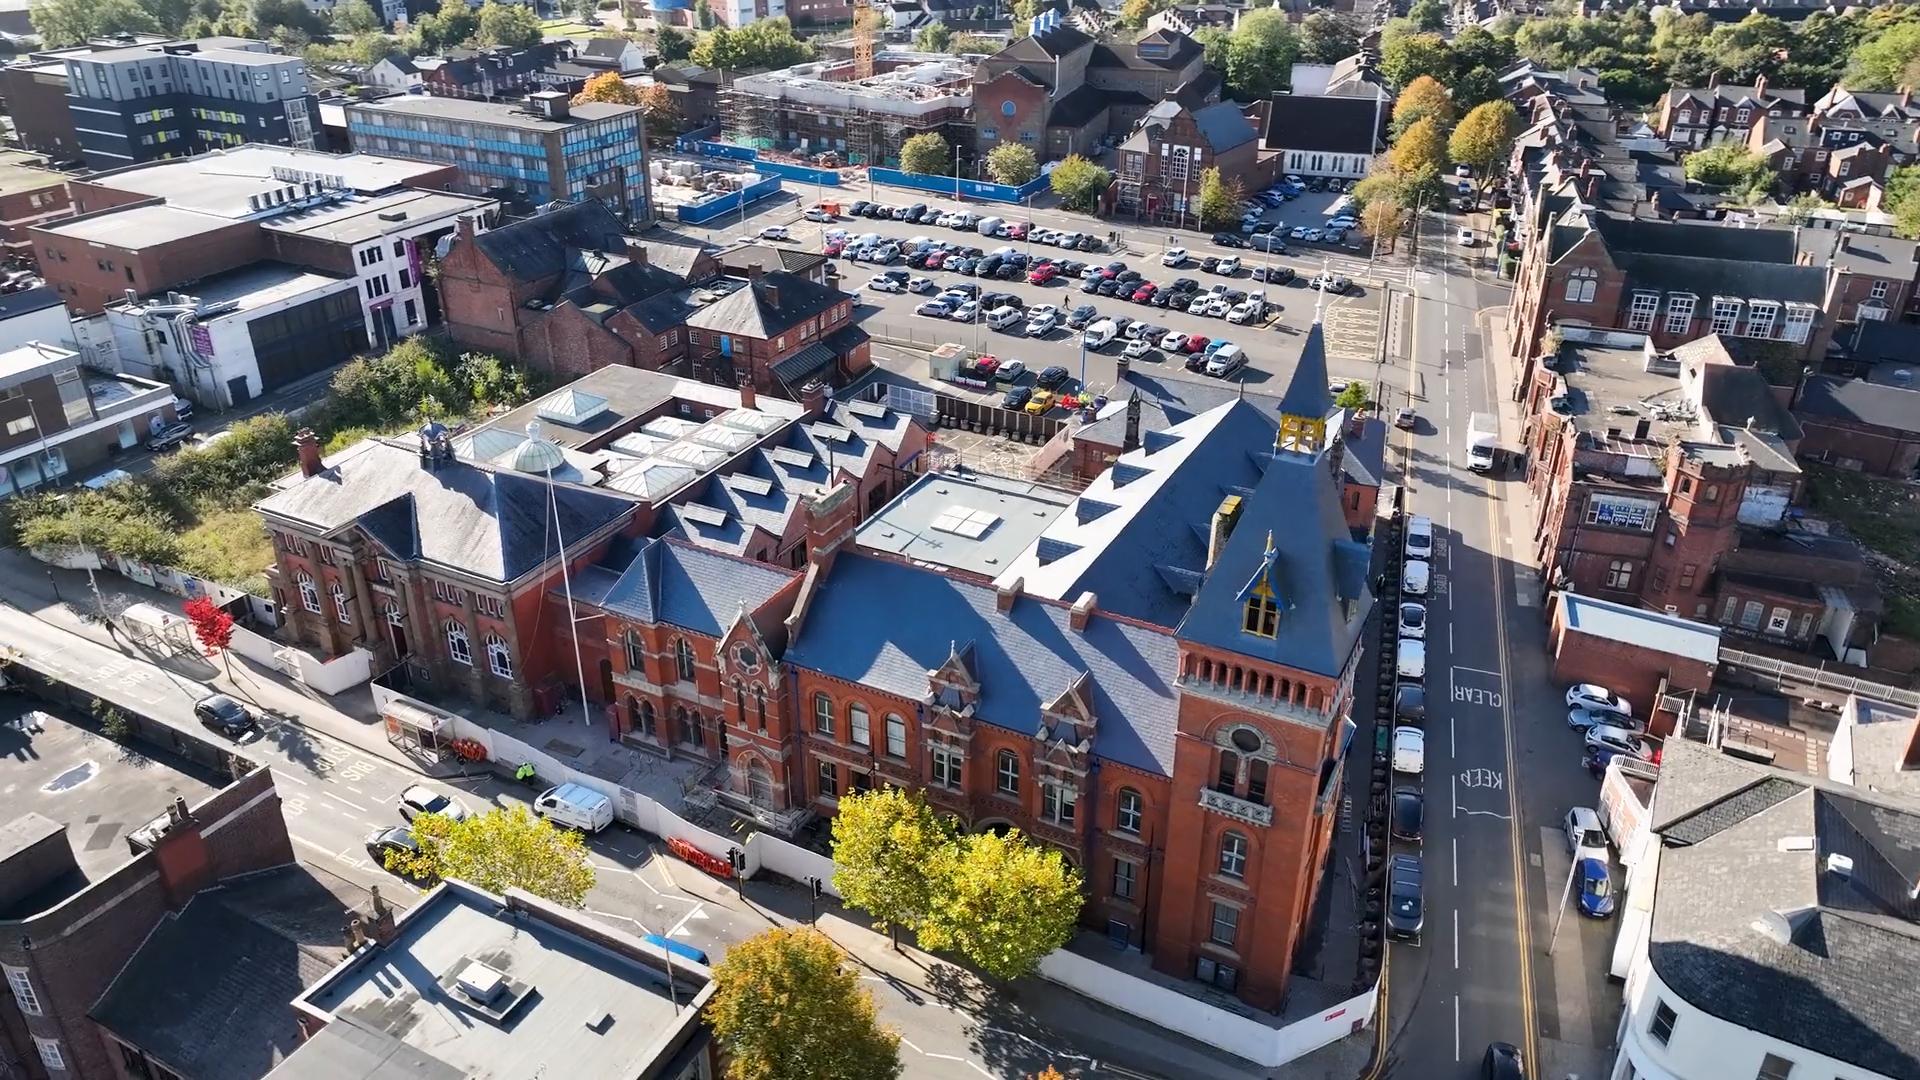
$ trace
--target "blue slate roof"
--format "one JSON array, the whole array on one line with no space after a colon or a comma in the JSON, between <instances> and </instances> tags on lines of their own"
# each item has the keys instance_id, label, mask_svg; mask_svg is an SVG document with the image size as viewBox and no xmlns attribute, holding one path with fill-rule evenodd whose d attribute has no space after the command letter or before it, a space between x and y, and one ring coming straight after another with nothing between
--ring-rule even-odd
<instances>
[{"instance_id":1,"label":"blue slate roof","mask_svg":"<svg viewBox=\"0 0 1920 1080\"><path fill-rule=\"evenodd\" d=\"M744 605L748 611L757 610L797 576L795 572L706 550L682 541L659 539L648 542L598 599L601 607L639 622L668 624L717 638Z\"/></svg>"},{"instance_id":2,"label":"blue slate roof","mask_svg":"<svg viewBox=\"0 0 1920 1080\"><path fill-rule=\"evenodd\" d=\"M1338 677L1350 655L1374 601L1367 583L1369 548L1351 539L1339 503L1338 488L1325 458L1281 453L1270 457L1266 472L1243 503L1241 515L1213 569L1208 574L1178 632L1180 638L1326 676ZM1243 591L1271 559L1269 574L1281 611L1275 638L1243 632Z\"/></svg>"},{"instance_id":3,"label":"blue slate roof","mask_svg":"<svg viewBox=\"0 0 1920 1080\"><path fill-rule=\"evenodd\" d=\"M844 551L836 559L786 660L796 665L920 701L928 694L928 673L942 665L956 646L971 650L970 663L982 690L977 715L984 721L1028 736L1037 732L1041 709L1085 672L1096 723L1093 751L1097 757L1162 775L1171 775L1176 725L1175 694L1170 681L1177 668L1177 644L1168 633L1095 613L1084 631L1072 630L1066 605L1021 597L1007 613L997 611L995 588L949 578L936 571ZM875 617L888 611L914 613L912 618Z\"/></svg>"}]
</instances>

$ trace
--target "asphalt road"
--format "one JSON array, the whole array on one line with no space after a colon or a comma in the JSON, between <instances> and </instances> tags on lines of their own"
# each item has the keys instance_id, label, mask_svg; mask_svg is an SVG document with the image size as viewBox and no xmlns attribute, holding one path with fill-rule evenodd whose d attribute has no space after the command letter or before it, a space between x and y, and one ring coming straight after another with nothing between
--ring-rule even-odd
<instances>
[{"instance_id":1,"label":"asphalt road","mask_svg":"<svg viewBox=\"0 0 1920 1080\"><path fill-rule=\"evenodd\" d=\"M1597 785L1579 764L1579 741L1566 729L1560 688L1548 679L1539 591L1513 556L1527 545L1508 513L1524 514L1525 487L1517 477L1473 474L1464 465L1470 415L1497 411L1504 396L1481 314L1505 304L1509 290L1491 279L1479 260L1454 244L1452 217L1431 217L1422 222L1422 251L1412 275L1408 343L1413 365L1398 372L1425 396L1413 399L1421 424L1401 437L1410 509L1435 521L1436 537L1427 636L1428 719L1424 779L1426 819L1424 843L1395 848L1421 851L1425 866L1426 929L1420 945L1394 944L1390 964L1389 1051L1383 1075L1409 1078L1477 1076L1488 1042L1505 1040L1523 1048L1536 1076L1564 1074L1542 1062L1542 1041L1552 1041L1550 1062L1563 1061L1558 1044L1603 1048L1610 1039L1612 1009L1594 1002L1619 1000L1603 981L1614 925L1568 914L1548 955L1568 864L1558 821L1570 805L1594 805Z\"/></svg>"}]
</instances>

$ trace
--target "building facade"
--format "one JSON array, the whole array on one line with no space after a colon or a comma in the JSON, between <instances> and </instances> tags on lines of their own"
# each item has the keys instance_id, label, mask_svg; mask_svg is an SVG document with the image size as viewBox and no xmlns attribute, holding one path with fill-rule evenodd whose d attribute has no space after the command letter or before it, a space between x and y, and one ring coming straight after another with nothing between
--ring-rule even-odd
<instances>
[{"instance_id":1,"label":"building facade","mask_svg":"<svg viewBox=\"0 0 1920 1080\"><path fill-rule=\"evenodd\" d=\"M1662 100L1652 125L1656 135L1672 144L1695 149L1723 143L1747 144L1752 125L1760 118L1805 117L1808 113L1805 89L1769 88L1763 75L1751 86L1722 85L1716 72L1705 88L1672 88Z\"/></svg>"},{"instance_id":2,"label":"building facade","mask_svg":"<svg viewBox=\"0 0 1920 1080\"><path fill-rule=\"evenodd\" d=\"M0 354L0 499L29 491L78 471L84 474L119 453L138 453L141 444L156 428L174 419L174 391L165 384L125 375L107 375L81 368L81 357L70 349L36 342Z\"/></svg>"},{"instance_id":3,"label":"building facade","mask_svg":"<svg viewBox=\"0 0 1920 1080\"><path fill-rule=\"evenodd\" d=\"M1273 179L1262 167L1258 135L1253 125L1233 102L1218 102L1195 109L1187 109L1174 99L1158 103L1118 149L1116 211L1156 220L1195 220L1201 172L1217 167L1223 177L1233 177L1249 191L1263 187Z\"/></svg>"},{"instance_id":4,"label":"building facade","mask_svg":"<svg viewBox=\"0 0 1920 1080\"><path fill-rule=\"evenodd\" d=\"M571 106L563 94L543 90L529 95L525 102L474 101L406 95L346 106L348 129L355 150L450 164L460 170L460 189L468 193L516 198L533 205L598 198L636 227L653 220L643 115L639 107L593 103Z\"/></svg>"},{"instance_id":5,"label":"building facade","mask_svg":"<svg viewBox=\"0 0 1920 1080\"><path fill-rule=\"evenodd\" d=\"M46 157L16 151L0 151L0 255L33 261L32 240L27 231L31 227L71 213L72 200L68 188L69 175L47 168Z\"/></svg>"},{"instance_id":6,"label":"building facade","mask_svg":"<svg viewBox=\"0 0 1920 1080\"><path fill-rule=\"evenodd\" d=\"M302 57L274 54L265 42L221 38L100 51L66 58L69 109L74 113L82 157L95 169L112 169L146 161L187 156L253 141L312 149L319 117Z\"/></svg>"}]
</instances>

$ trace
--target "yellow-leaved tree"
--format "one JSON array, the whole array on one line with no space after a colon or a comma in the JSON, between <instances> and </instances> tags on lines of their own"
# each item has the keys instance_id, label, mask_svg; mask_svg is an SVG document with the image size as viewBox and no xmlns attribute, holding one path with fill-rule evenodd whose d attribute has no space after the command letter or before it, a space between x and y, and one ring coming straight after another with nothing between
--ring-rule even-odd
<instances>
[{"instance_id":1,"label":"yellow-leaved tree","mask_svg":"<svg viewBox=\"0 0 1920 1080\"><path fill-rule=\"evenodd\" d=\"M491 810L459 821L439 814L424 814L414 819L411 827L418 849L415 853L392 851L386 855L386 869L420 880L457 878L497 894L516 887L567 907L581 907L597 876L582 838L574 831L557 828L522 806Z\"/></svg>"},{"instance_id":2,"label":"yellow-leaved tree","mask_svg":"<svg viewBox=\"0 0 1920 1080\"><path fill-rule=\"evenodd\" d=\"M858 975L843 964L840 951L825 935L808 928L773 928L732 947L713 969L715 991L705 1010L706 1019L727 1052L727 1076L733 1080L892 1080L903 1071L898 1055L899 1035L881 1026L870 992L858 985Z\"/></svg>"}]
</instances>

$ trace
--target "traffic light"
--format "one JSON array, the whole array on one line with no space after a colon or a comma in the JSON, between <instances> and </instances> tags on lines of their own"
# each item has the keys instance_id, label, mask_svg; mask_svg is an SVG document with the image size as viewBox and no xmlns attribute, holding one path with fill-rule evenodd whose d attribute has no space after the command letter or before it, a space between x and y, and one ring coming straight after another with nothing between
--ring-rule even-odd
<instances>
[{"instance_id":1,"label":"traffic light","mask_svg":"<svg viewBox=\"0 0 1920 1080\"><path fill-rule=\"evenodd\" d=\"M823 882L817 877L812 877L808 879L810 884L812 899L817 902L823 897Z\"/></svg>"}]
</instances>

